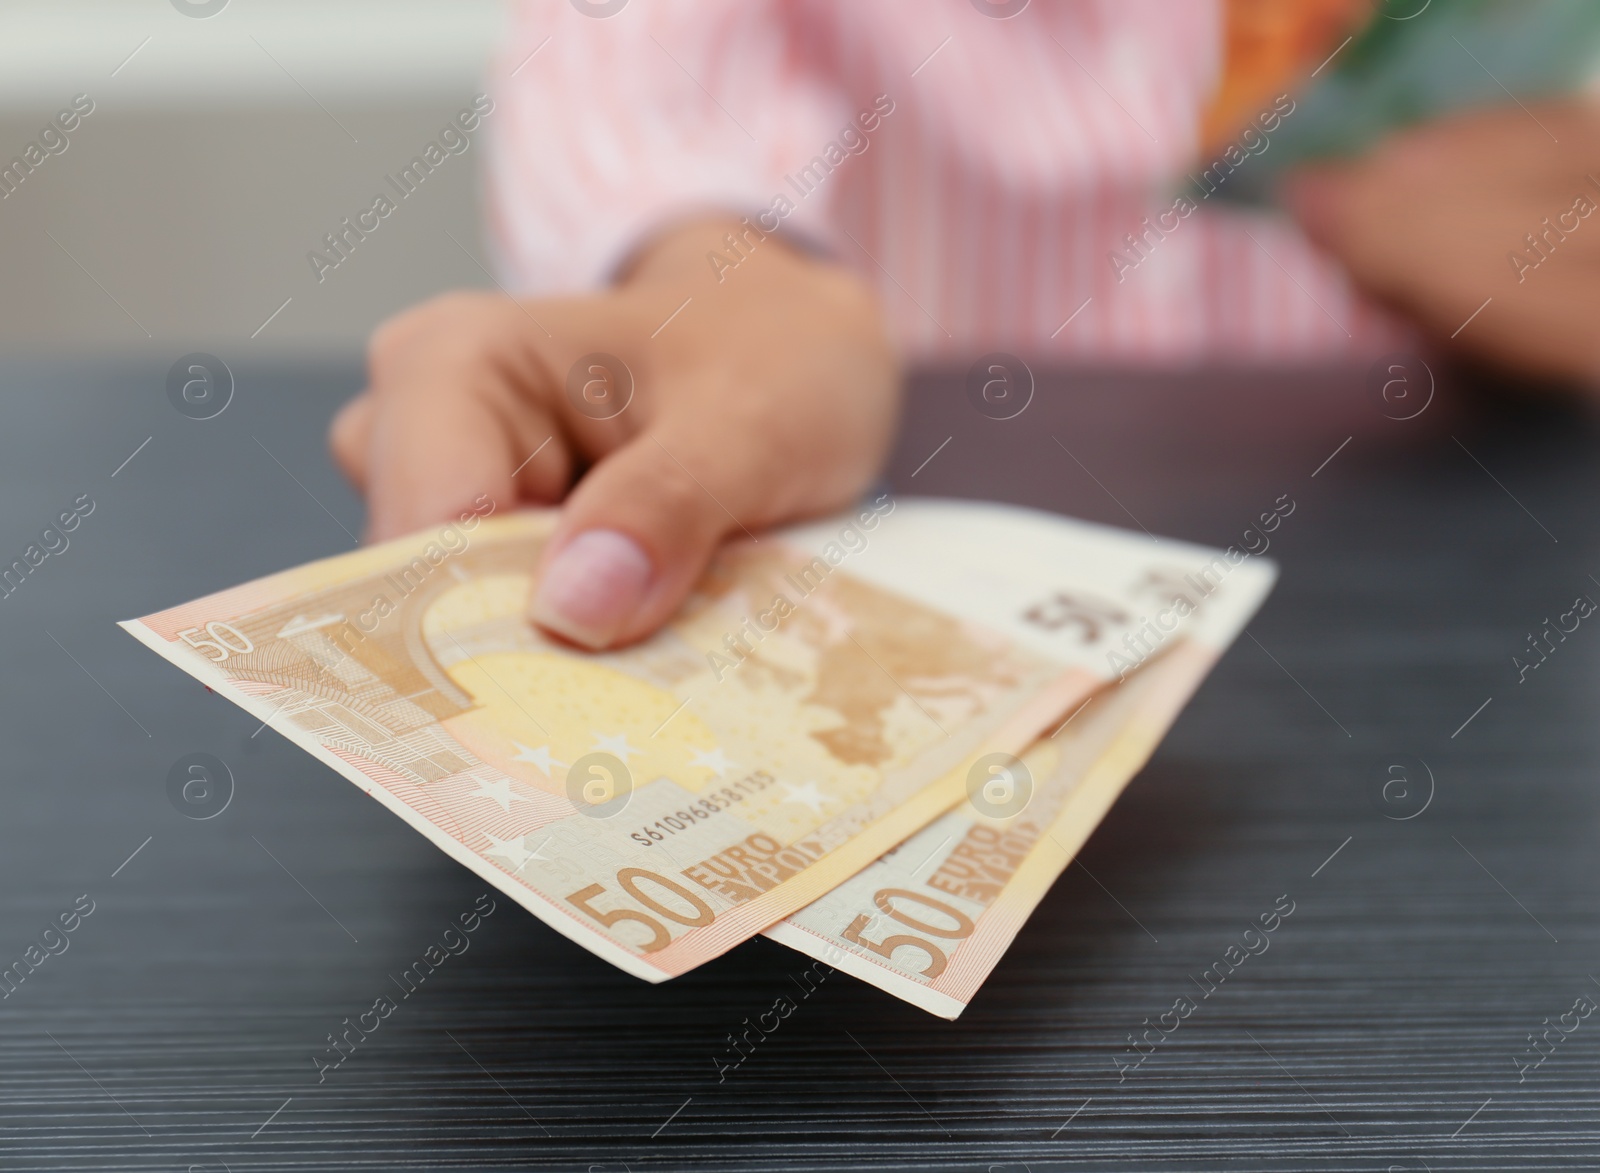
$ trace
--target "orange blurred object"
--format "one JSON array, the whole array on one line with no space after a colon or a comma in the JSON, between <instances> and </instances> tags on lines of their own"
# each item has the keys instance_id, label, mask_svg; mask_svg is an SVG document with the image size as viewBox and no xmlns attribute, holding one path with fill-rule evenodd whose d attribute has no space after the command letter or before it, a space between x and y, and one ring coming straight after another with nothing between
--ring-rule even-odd
<instances>
[{"instance_id":1,"label":"orange blurred object","mask_svg":"<svg viewBox=\"0 0 1600 1173\"><path fill-rule=\"evenodd\" d=\"M1240 129L1271 104L1276 95L1293 90L1310 71L1345 38L1371 18L1375 0L1226 0L1224 74L1202 122L1202 151L1208 155L1226 145Z\"/></svg>"}]
</instances>

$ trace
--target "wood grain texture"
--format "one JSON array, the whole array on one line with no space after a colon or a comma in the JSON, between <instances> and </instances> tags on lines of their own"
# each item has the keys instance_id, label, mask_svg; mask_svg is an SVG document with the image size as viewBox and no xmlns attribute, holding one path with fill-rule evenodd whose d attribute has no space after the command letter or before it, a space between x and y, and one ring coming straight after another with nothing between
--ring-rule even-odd
<instances>
[{"instance_id":1,"label":"wood grain texture","mask_svg":"<svg viewBox=\"0 0 1600 1173\"><path fill-rule=\"evenodd\" d=\"M1281 585L957 1024L944 1023L838 974L801 999L802 958L761 940L661 988L623 976L505 903L409 998L394 982L481 888L355 789L150 655L111 624L350 544L360 506L329 469L320 432L357 371L239 367L236 401L216 420L184 419L164 399L165 359L116 366L0 367L0 564L85 492L96 510L0 607L6 700L0 726L0 963L10 965L82 893L93 912L0 1006L0 1166L9 1169L381 1169L1491 1170L1600 1168L1600 1018L1585 1021L1519 1082L1530 1034L1600 988L1596 869L1600 615L1582 623L1520 684L1510 658L1580 593L1600 598L1600 442L1585 413L1444 395L1416 420L1385 419L1361 370L1132 376L1041 371L1034 404L1010 422L978 416L957 372L918 379L890 477L897 492L993 497L1224 545L1286 493L1298 508L1271 537ZM216 819L188 820L166 798L167 768L191 751L216 753L234 772L236 795ZM1397 753L1427 762L1436 792L1417 818L1388 819L1373 782ZM1282 894L1295 910L1208 998L1197 981ZM398 1008L320 1083L313 1056L382 994ZM800 1007L719 1084L729 1036L783 994ZM1132 1034L1187 995L1198 1008L1120 1080Z\"/></svg>"}]
</instances>

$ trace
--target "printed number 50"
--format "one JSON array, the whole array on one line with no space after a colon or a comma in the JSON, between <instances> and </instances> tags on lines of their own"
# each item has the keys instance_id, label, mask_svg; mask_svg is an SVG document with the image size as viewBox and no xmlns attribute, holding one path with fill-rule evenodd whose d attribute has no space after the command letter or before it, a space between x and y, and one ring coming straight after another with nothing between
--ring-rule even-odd
<instances>
[{"instance_id":1,"label":"printed number 50","mask_svg":"<svg viewBox=\"0 0 1600 1173\"><path fill-rule=\"evenodd\" d=\"M213 621L206 624L205 630L210 639L198 637L199 627L193 627L177 633L190 647L210 649L217 654L208 654L208 658L217 663L223 662L235 654L242 655L255 650L251 640L228 623Z\"/></svg>"},{"instance_id":2,"label":"printed number 50","mask_svg":"<svg viewBox=\"0 0 1600 1173\"><path fill-rule=\"evenodd\" d=\"M618 870L616 878L620 886L640 904L662 917L689 927L705 927L714 922L715 915L710 906L698 896L670 879L648 870L630 867ZM656 918L629 908L621 908L604 911L594 908L591 902L606 891L604 885L595 883L569 895L566 900L607 928L623 921L633 921L646 925L653 934L651 940L644 944L642 952L648 954L665 947L671 940L670 933ZM642 880L647 880L680 898L694 909L694 915L690 916L665 904L639 887Z\"/></svg>"},{"instance_id":3,"label":"printed number 50","mask_svg":"<svg viewBox=\"0 0 1600 1173\"><path fill-rule=\"evenodd\" d=\"M880 911L907 927L932 936L958 940L970 936L975 926L965 914L941 901L905 889L884 889L875 893L874 902ZM858 916L841 934L843 939L859 945L891 961L896 949L903 946L912 946L926 952L930 961L920 975L933 980L946 969L948 958L943 949L922 937L898 933L875 942L861 936L873 918L864 914ZM947 928L930 925L910 917L898 910L892 902L897 897L916 903L950 918L955 922L954 927Z\"/></svg>"}]
</instances>

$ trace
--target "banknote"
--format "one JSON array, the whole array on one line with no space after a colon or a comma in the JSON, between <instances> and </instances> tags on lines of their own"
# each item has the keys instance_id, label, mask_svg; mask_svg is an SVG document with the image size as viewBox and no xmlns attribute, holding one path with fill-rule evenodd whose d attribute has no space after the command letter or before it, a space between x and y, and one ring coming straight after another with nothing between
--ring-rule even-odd
<instances>
[{"instance_id":1,"label":"banknote","mask_svg":"<svg viewBox=\"0 0 1600 1173\"><path fill-rule=\"evenodd\" d=\"M444 851L567 936L634 975L657 982L692 969L817 898L962 800L963 776L985 754L1018 752L1152 640L1144 616L1181 566L1226 567L1218 553L999 506L883 498L839 518L727 545L679 614L651 640L615 652L587 654L545 637L524 619L539 553L555 525L554 511L495 513L487 498L453 524L292 569L124 624L140 641L271 726L370 794Z\"/></svg>"},{"instance_id":2,"label":"banknote","mask_svg":"<svg viewBox=\"0 0 1600 1173\"><path fill-rule=\"evenodd\" d=\"M1002 755L969 778L966 800L812 904L765 930L767 936L868 982L931 1013L953 1020L964 1010L1040 901L1157 746L1225 647L1261 603L1274 578L1271 566L1259 561L1198 604L1207 617L1174 645L1164 648L1124 681L1098 691L1054 731L1014 759Z\"/></svg>"}]
</instances>

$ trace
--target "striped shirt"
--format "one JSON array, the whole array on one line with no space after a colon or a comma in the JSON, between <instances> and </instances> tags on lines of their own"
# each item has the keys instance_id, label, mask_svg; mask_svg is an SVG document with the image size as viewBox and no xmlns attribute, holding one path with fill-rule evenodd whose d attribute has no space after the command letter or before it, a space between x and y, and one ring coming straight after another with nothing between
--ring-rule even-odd
<instances>
[{"instance_id":1,"label":"striped shirt","mask_svg":"<svg viewBox=\"0 0 1600 1173\"><path fill-rule=\"evenodd\" d=\"M997 0L634 0L606 19L579 11L593 0L514 0L509 37L494 66L497 103L488 181L490 231L507 287L529 296L594 290L650 235L683 218L726 211L823 247L877 287L894 335L911 356L927 360L1000 348L1048 358L1148 362L1315 360L1394 343L1401 332L1279 213L1223 205L1210 191L1263 150L1294 111L1293 93L1273 94L1225 145L1201 153L1201 126L1220 79L1225 13L1218 0L1033 0L1011 19ZM708 255L708 268L733 281L737 252Z\"/></svg>"}]
</instances>

